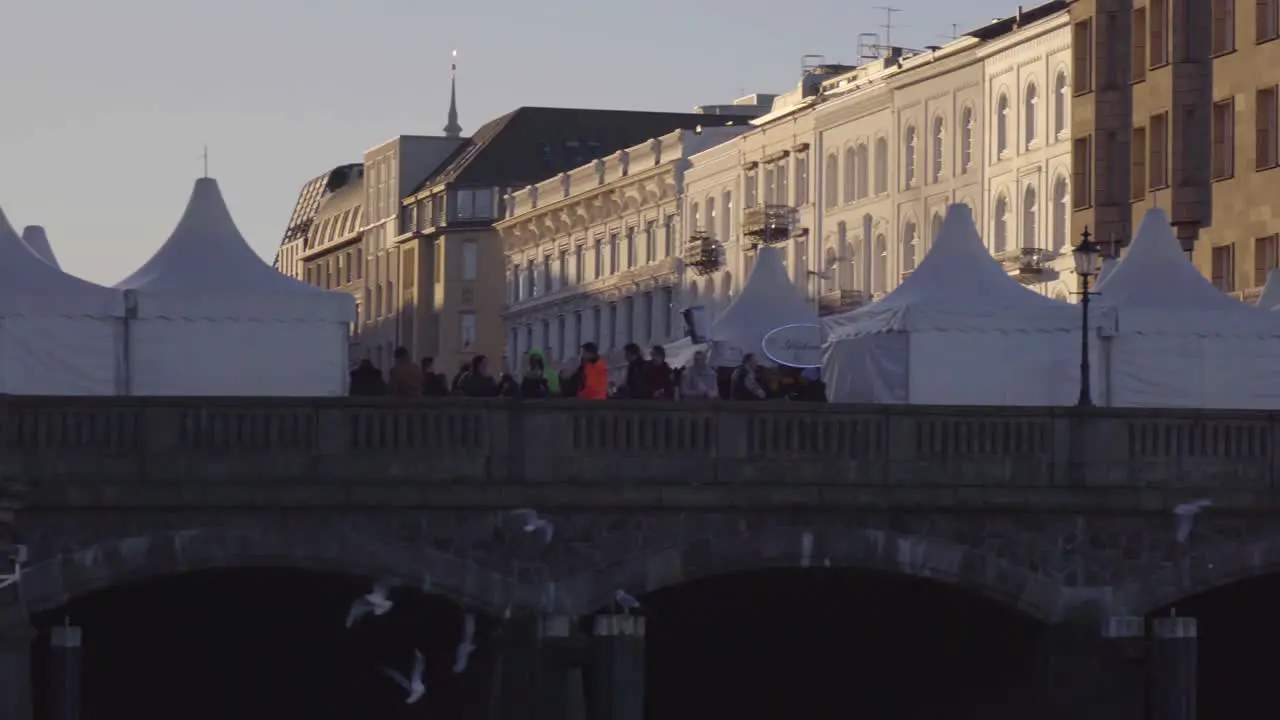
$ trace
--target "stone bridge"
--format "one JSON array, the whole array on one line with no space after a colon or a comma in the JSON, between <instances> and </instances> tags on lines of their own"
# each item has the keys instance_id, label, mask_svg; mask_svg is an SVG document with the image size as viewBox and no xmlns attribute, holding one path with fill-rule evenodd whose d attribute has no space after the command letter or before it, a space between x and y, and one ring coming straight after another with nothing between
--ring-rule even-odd
<instances>
[{"instance_id":1,"label":"stone bridge","mask_svg":"<svg viewBox=\"0 0 1280 720\"><path fill-rule=\"evenodd\" d=\"M1076 617L1142 616L1170 602L1280 567L1280 523L1272 519L1278 498L1280 422L1267 413L1143 410L814 405L800 403L708 404L270 399L0 398L0 517L30 550L15 627L26 617L98 588L201 568L258 565L314 567L395 579L495 614L507 608L544 618L606 612L618 587L637 595L714 574L807 564L884 571L958 585L1049 624ZM1186 544L1175 542L1172 506L1202 496L1214 500ZM509 510L532 507L556 524L552 542L524 532ZM801 551L804 536L813 538L808 558Z\"/></svg>"}]
</instances>

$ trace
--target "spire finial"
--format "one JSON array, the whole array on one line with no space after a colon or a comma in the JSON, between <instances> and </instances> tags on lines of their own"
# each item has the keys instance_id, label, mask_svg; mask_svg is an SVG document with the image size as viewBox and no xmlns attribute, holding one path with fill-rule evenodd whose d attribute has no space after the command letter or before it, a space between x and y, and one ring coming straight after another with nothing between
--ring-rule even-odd
<instances>
[{"instance_id":1,"label":"spire finial","mask_svg":"<svg viewBox=\"0 0 1280 720\"><path fill-rule=\"evenodd\" d=\"M459 137L462 129L458 122L458 117L456 95L456 76L457 64L456 60L458 52L455 48L452 52L453 60L451 64L451 84L450 103L447 118L447 123L443 130L446 137L454 138Z\"/></svg>"},{"instance_id":2,"label":"spire finial","mask_svg":"<svg viewBox=\"0 0 1280 720\"><path fill-rule=\"evenodd\" d=\"M206 143L203 147L203 152L202 156L203 162L203 177L207 179L208 177L208 147Z\"/></svg>"}]
</instances>

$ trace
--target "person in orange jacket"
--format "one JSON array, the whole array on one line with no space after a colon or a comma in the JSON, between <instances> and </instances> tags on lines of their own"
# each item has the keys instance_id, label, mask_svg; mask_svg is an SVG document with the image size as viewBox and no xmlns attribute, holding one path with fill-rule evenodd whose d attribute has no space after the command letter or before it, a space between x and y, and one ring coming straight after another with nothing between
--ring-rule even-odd
<instances>
[{"instance_id":1,"label":"person in orange jacket","mask_svg":"<svg viewBox=\"0 0 1280 720\"><path fill-rule=\"evenodd\" d=\"M582 357L580 365L573 374L571 381L571 385L576 388L576 397L581 399L598 400L608 399L608 368L605 362L600 358L597 345L591 341L581 345Z\"/></svg>"}]
</instances>

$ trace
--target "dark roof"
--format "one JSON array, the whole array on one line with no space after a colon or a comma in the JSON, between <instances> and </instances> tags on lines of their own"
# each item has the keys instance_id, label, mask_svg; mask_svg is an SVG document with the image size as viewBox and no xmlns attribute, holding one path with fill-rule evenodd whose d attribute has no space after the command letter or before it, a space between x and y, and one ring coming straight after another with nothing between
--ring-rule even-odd
<instances>
[{"instance_id":1,"label":"dark roof","mask_svg":"<svg viewBox=\"0 0 1280 720\"><path fill-rule=\"evenodd\" d=\"M428 178L415 189L414 194L445 183L518 187L536 183L616 152L681 128L747 123L747 117L687 113L531 107L521 107L482 126L465 142Z\"/></svg>"},{"instance_id":2,"label":"dark roof","mask_svg":"<svg viewBox=\"0 0 1280 720\"><path fill-rule=\"evenodd\" d=\"M1021 26L1038 21L1067 8L1069 0L1051 0L1051 1L1024 11L1018 15L996 20L989 24L964 34L985 41L992 40L1009 33Z\"/></svg>"},{"instance_id":3,"label":"dark roof","mask_svg":"<svg viewBox=\"0 0 1280 720\"><path fill-rule=\"evenodd\" d=\"M322 197L326 194L342 187L352 179L359 176L356 170L364 168L361 163L338 166L307 182L300 191L294 210L280 244L284 245L307 234L317 214Z\"/></svg>"}]
</instances>

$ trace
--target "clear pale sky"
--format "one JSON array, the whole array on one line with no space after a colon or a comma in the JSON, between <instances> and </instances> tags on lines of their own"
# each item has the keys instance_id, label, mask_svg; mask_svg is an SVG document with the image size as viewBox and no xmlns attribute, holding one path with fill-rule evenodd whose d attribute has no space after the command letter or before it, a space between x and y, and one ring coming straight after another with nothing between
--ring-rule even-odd
<instances>
[{"instance_id":1,"label":"clear pale sky","mask_svg":"<svg viewBox=\"0 0 1280 720\"><path fill-rule=\"evenodd\" d=\"M260 254L271 259L302 183L337 164L360 161L364 150L396 134L438 134L446 120L450 49L458 47L460 120L467 135L485 121L522 105L688 111L695 105L727 102L747 92L781 92L796 86L804 53L823 54L829 62L855 62L859 32L883 32L885 11L843 0L722 0L622 2L405 1L190 0L0 0L0 204L14 226L44 224L64 270L109 285L128 275L163 243L179 218L194 179L202 173L202 146L209 144L210 176L217 178L241 231ZM961 32L1017 10L1001 1L895 0L893 44L915 47L946 42L955 22Z\"/></svg>"}]
</instances>

